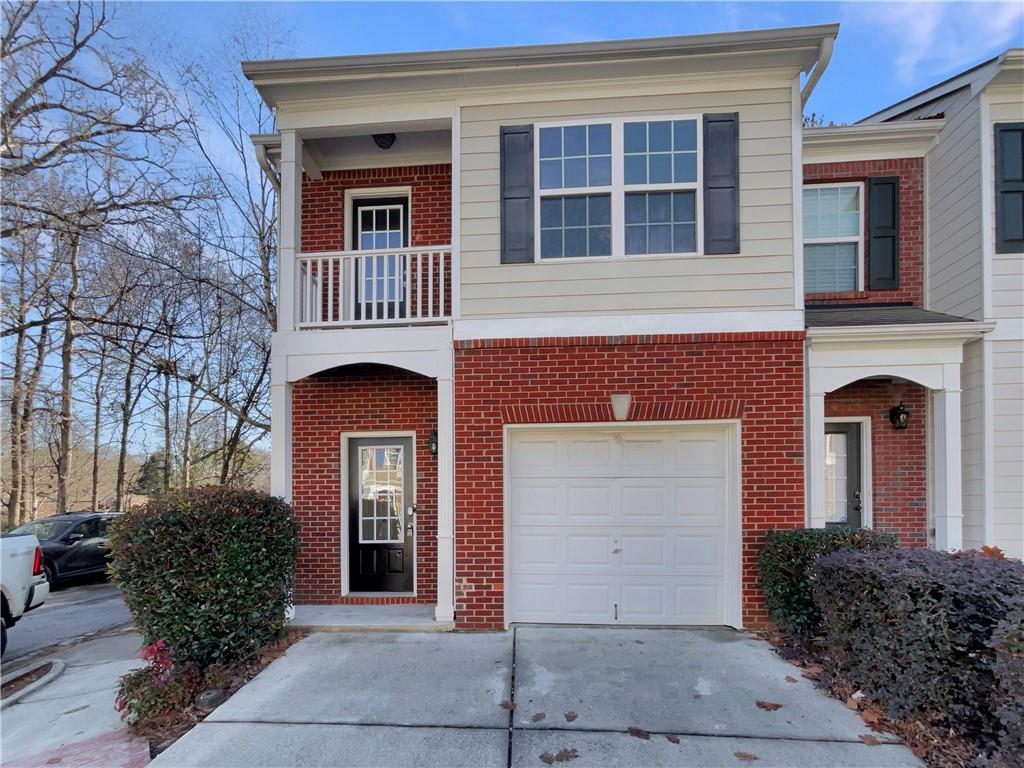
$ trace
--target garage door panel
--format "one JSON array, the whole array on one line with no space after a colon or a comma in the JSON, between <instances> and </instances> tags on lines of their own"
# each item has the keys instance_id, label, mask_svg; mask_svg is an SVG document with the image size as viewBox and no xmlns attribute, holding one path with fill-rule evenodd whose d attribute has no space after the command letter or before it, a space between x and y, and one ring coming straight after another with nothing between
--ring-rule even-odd
<instances>
[{"instance_id":1,"label":"garage door panel","mask_svg":"<svg viewBox=\"0 0 1024 768\"><path fill-rule=\"evenodd\" d=\"M734 530L727 428L710 426L670 428L660 427L590 430L563 428L531 434L513 432L510 439L508 617L510 621L570 623L726 624L730 592L739 588L729 568L738 567L738 533Z\"/></svg>"}]
</instances>

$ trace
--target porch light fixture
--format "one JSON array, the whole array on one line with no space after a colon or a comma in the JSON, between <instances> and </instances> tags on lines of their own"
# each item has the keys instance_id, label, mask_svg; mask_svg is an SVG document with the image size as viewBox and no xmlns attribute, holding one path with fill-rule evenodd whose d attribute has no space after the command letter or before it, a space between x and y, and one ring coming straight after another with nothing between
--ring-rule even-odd
<instances>
[{"instance_id":1,"label":"porch light fixture","mask_svg":"<svg viewBox=\"0 0 1024 768\"><path fill-rule=\"evenodd\" d=\"M889 412L889 419L895 429L907 429L910 412L904 405L901 400L899 404L891 408Z\"/></svg>"},{"instance_id":2,"label":"porch light fixture","mask_svg":"<svg viewBox=\"0 0 1024 768\"><path fill-rule=\"evenodd\" d=\"M613 414L616 421L624 421L628 419L631 402L631 394L614 394L610 396Z\"/></svg>"},{"instance_id":3,"label":"porch light fixture","mask_svg":"<svg viewBox=\"0 0 1024 768\"><path fill-rule=\"evenodd\" d=\"M428 447L432 455L436 456L438 452L438 433L436 427L430 434L428 438Z\"/></svg>"},{"instance_id":4,"label":"porch light fixture","mask_svg":"<svg viewBox=\"0 0 1024 768\"><path fill-rule=\"evenodd\" d=\"M396 133L381 133L379 134L373 134L372 136L375 143L381 150L388 150L394 145L396 138Z\"/></svg>"}]
</instances>

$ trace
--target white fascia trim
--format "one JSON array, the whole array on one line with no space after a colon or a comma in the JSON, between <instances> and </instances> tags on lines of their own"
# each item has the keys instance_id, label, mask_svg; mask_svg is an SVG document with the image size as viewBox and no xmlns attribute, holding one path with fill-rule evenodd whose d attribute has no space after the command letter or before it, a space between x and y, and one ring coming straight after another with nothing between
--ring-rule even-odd
<instances>
[{"instance_id":1,"label":"white fascia trim","mask_svg":"<svg viewBox=\"0 0 1024 768\"><path fill-rule=\"evenodd\" d=\"M925 157L935 143L945 124L944 118L922 121L856 125L806 129L803 133L803 148L804 162L810 163L831 162L850 162L862 160L891 159L910 157Z\"/></svg>"},{"instance_id":2,"label":"white fascia trim","mask_svg":"<svg viewBox=\"0 0 1024 768\"><path fill-rule=\"evenodd\" d=\"M801 311L804 307L805 301L803 241L803 211L802 207L804 175L803 170L802 105L799 77L795 77L792 88L791 99L792 122L791 127L792 177L792 209L794 297L794 307Z\"/></svg>"},{"instance_id":3,"label":"white fascia trim","mask_svg":"<svg viewBox=\"0 0 1024 768\"><path fill-rule=\"evenodd\" d=\"M995 216L994 212L995 182L993 177L994 169L994 139L989 100L984 92L979 95L979 116L981 167L980 182L981 207L982 275L982 315L986 320L992 316L993 306L993 290L992 277L995 252Z\"/></svg>"},{"instance_id":4,"label":"white fascia trim","mask_svg":"<svg viewBox=\"0 0 1024 768\"><path fill-rule=\"evenodd\" d=\"M912 324L900 325L819 327L807 328L808 339L817 342L826 342L832 340L846 342L862 341L866 342L890 340L906 341L915 340L958 340L963 342L980 337L989 332L995 327L995 323L987 322L968 322L958 323L943 323Z\"/></svg>"},{"instance_id":5,"label":"white fascia trim","mask_svg":"<svg viewBox=\"0 0 1024 768\"><path fill-rule=\"evenodd\" d=\"M635 315L608 315L506 318L456 320L453 325L454 340L501 338L543 338L585 336L652 335L657 334L804 331L803 311L798 310L739 311Z\"/></svg>"}]
</instances>

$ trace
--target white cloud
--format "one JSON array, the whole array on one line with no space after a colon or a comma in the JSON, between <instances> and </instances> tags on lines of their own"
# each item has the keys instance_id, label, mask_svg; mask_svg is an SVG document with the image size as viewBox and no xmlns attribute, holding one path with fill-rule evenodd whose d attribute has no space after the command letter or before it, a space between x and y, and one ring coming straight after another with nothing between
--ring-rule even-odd
<instances>
[{"instance_id":1,"label":"white cloud","mask_svg":"<svg viewBox=\"0 0 1024 768\"><path fill-rule=\"evenodd\" d=\"M912 83L922 76L929 79L952 74L989 56L999 53L1021 35L1024 22L1024 3L1016 2L945 3L941 2L905 2L901 3L849 3L844 6L845 23L851 26L868 26L894 46L895 78L902 83Z\"/></svg>"}]
</instances>

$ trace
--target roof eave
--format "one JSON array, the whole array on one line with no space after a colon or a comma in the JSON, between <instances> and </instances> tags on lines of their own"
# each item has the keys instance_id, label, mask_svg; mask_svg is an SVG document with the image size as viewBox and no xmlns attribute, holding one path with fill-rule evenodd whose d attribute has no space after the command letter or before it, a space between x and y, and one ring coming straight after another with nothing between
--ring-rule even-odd
<instances>
[{"instance_id":1,"label":"roof eave","mask_svg":"<svg viewBox=\"0 0 1024 768\"><path fill-rule=\"evenodd\" d=\"M913 340L954 341L964 342L981 337L995 328L995 322L966 321L968 322L912 323L884 325L842 326L825 326L807 327L806 332L808 340L845 342L858 341L880 341L888 339L903 341Z\"/></svg>"}]
</instances>

